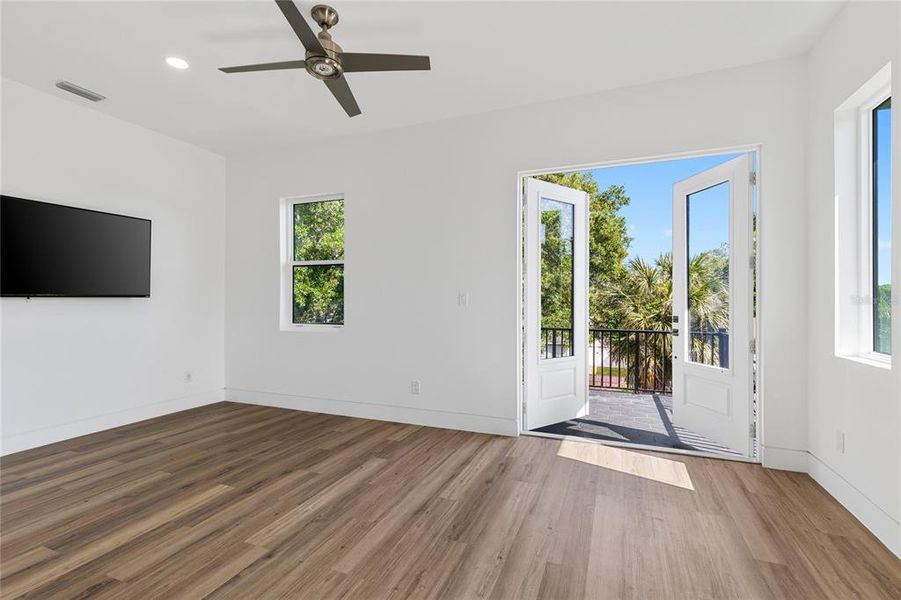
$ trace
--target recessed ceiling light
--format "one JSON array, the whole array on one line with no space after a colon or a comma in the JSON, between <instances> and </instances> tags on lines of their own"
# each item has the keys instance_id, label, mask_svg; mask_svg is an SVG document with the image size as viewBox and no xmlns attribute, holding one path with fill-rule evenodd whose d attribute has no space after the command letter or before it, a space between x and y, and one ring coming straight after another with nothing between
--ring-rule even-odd
<instances>
[{"instance_id":1,"label":"recessed ceiling light","mask_svg":"<svg viewBox=\"0 0 901 600\"><path fill-rule=\"evenodd\" d=\"M184 70L189 68L189 63L185 60L181 58L173 56L170 56L165 59L167 64L175 69Z\"/></svg>"}]
</instances>

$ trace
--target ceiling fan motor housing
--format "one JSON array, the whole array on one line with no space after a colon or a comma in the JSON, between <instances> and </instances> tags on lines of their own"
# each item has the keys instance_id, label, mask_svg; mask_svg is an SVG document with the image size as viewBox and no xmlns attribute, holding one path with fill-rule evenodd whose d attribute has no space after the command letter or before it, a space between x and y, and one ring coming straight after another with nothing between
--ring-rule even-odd
<instances>
[{"instance_id":1,"label":"ceiling fan motor housing","mask_svg":"<svg viewBox=\"0 0 901 600\"><path fill-rule=\"evenodd\" d=\"M310 14L322 29L317 36L319 41L326 53L325 57L312 52L306 51L306 70L314 77L321 80L341 78L343 70L340 58L342 48L334 42L328 30L338 22L338 14L332 7L325 5L315 5Z\"/></svg>"},{"instance_id":2,"label":"ceiling fan motor housing","mask_svg":"<svg viewBox=\"0 0 901 600\"><path fill-rule=\"evenodd\" d=\"M306 52L306 69L310 74L319 79L334 79L340 77L343 72L343 68L340 59L342 48L332 40L330 35L324 30L318 34L319 41L326 53L325 57L309 51Z\"/></svg>"}]
</instances>

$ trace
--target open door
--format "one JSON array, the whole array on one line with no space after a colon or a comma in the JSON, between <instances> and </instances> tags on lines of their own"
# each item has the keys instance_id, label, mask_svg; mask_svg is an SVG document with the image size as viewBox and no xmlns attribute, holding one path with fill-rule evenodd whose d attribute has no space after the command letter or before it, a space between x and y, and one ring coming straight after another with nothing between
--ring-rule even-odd
<instances>
[{"instance_id":1,"label":"open door","mask_svg":"<svg viewBox=\"0 0 901 600\"><path fill-rule=\"evenodd\" d=\"M676 425L701 434L747 456L751 453L751 405L752 383L751 360L752 304L752 220L750 156L744 155L673 185L673 418Z\"/></svg>"},{"instance_id":2,"label":"open door","mask_svg":"<svg viewBox=\"0 0 901 600\"><path fill-rule=\"evenodd\" d=\"M587 193L532 178L525 180L526 215L525 230L525 359L526 399L524 420L526 429L533 429L582 416L587 413L587 292L588 272L587 249Z\"/></svg>"}]
</instances>

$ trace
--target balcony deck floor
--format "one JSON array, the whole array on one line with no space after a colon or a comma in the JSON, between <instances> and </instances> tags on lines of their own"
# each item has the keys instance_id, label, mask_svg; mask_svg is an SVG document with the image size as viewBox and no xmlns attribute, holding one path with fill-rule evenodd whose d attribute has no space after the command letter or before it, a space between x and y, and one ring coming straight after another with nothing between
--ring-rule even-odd
<instances>
[{"instance_id":1,"label":"balcony deck floor","mask_svg":"<svg viewBox=\"0 0 901 600\"><path fill-rule=\"evenodd\" d=\"M584 417L554 424L534 430L540 432L602 440L624 442L653 446L736 456L740 454L712 440L674 424L673 415L672 396L664 394L620 392L604 390L591 390L589 396L589 414Z\"/></svg>"}]
</instances>

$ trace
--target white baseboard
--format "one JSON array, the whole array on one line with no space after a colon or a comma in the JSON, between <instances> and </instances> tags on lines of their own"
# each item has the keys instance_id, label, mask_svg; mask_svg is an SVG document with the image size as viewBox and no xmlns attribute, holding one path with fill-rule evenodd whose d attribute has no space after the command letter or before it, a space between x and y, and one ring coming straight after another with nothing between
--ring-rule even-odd
<instances>
[{"instance_id":1,"label":"white baseboard","mask_svg":"<svg viewBox=\"0 0 901 600\"><path fill-rule=\"evenodd\" d=\"M820 459L806 451L764 446L762 452L762 463L764 467L775 469L807 473L858 520L866 528L878 538L888 549L901 558L901 523L877 505L859 490Z\"/></svg>"},{"instance_id":2,"label":"white baseboard","mask_svg":"<svg viewBox=\"0 0 901 600\"><path fill-rule=\"evenodd\" d=\"M809 458L808 474L853 515L889 549L901 559L901 523L886 512L838 473L821 460L812 454L807 453Z\"/></svg>"},{"instance_id":3,"label":"white baseboard","mask_svg":"<svg viewBox=\"0 0 901 600\"><path fill-rule=\"evenodd\" d=\"M788 449L763 445L761 453L762 465L767 468L806 473L808 470L808 453L802 450Z\"/></svg>"},{"instance_id":4,"label":"white baseboard","mask_svg":"<svg viewBox=\"0 0 901 600\"><path fill-rule=\"evenodd\" d=\"M0 456L117 427L179 411L223 401L225 397L224 388L149 404L133 408L104 414L54 426L3 436L0 445Z\"/></svg>"},{"instance_id":5,"label":"white baseboard","mask_svg":"<svg viewBox=\"0 0 901 600\"><path fill-rule=\"evenodd\" d=\"M429 409L312 397L233 389L229 388L226 392L226 399L230 401L314 412L436 427L484 433L513 436L518 434L516 420L484 415L477 415Z\"/></svg>"}]
</instances>

